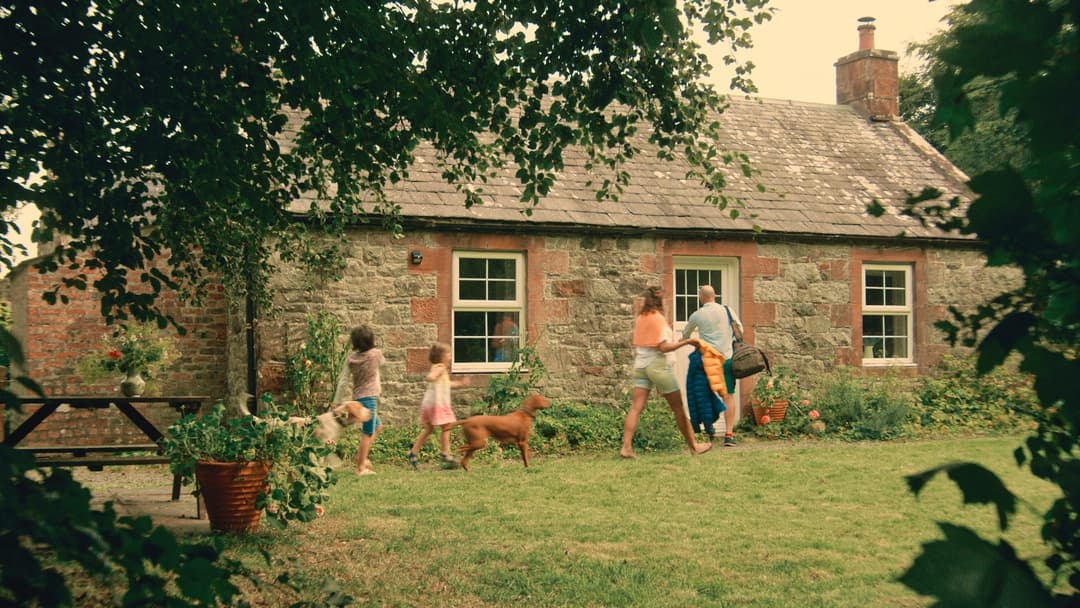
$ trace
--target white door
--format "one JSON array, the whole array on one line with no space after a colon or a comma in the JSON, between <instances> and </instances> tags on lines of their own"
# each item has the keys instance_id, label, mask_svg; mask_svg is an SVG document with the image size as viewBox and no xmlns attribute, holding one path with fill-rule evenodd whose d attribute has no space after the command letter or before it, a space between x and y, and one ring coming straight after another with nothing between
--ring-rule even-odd
<instances>
[{"instance_id":1,"label":"white door","mask_svg":"<svg viewBox=\"0 0 1080 608\"><path fill-rule=\"evenodd\" d=\"M728 305L738 316L739 311L738 304L739 300L738 259L725 257L675 257L673 261L674 284L673 322L676 336L680 338L689 316L699 307L698 290L703 285L711 285L717 293L717 303ZM676 351L674 371L682 393L685 407L685 384L689 353L693 350L689 345ZM723 425L723 416L716 427L719 433ZM738 403L737 391L733 402Z\"/></svg>"}]
</instances>

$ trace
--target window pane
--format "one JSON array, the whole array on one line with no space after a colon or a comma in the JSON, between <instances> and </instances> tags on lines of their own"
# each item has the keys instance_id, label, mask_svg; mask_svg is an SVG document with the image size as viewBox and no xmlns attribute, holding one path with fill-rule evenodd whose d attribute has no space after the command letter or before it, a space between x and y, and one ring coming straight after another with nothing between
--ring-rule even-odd
<instances>
[{"instance_id":1,"label":"window pane","mask_svg":"<svg viewBox=\"0 0 1080 608\"><path fill-rule=\"evenodd\" d=\"M895 336L907 336L907 317L900 315L891 315L884 317L884 327L886 335Z\"/></svg>"},{"instance_id":2,"label":"window pane","mask_svg":"<svg viewBox=\"0 0 1080 608\"><path fill-rule=\"evenodd\" d=\"M462 278L486 278L486 260L479 258L459 258L459 276Z\"/></svg>"},{"instance_id":3,"label":"window pane","mask_svg":"<svg viewBox=\"0 0 1080 608\"><path fill-rule=\"evenodd\" d=\"M865 282L867 287L880 287L884 286L884 277L882 271L872 270L867 270L865 274Z\"/></svg>"},{"instance_id":4,"label":"window pane","mask_svg":"<svg viewBox=\"0 0 1080 608\"><path fill-rule=\"evenodd\" d=\"M884 343L885 352L884 356L887 358L906 358L909 356L907 348L908 339L896 337L898 338L885 338Z\"/></svg>"},{"instance_id":5,"label":"window pane","mask_svg":"<svg viewBox=\"0 0 1080 608\"><path fill-rule=\"evenodd\" d=\"M884 357L883 345L883 339L879 337L868 337L864 335L862 343L863 345L863 359L882 358Z\"/></svg>"},{"instance_id":6,"label":"window pane","mask_svg":"<svg viewBox=\"0 0 1080 608\"><path fill-rule=\"evenodd\" d=\"M886 304L892 306L905 306L906 304L905 289L887 289L884 293Z\"/></svg>"},{"instance_id":7,"label":"window pane","mask_svg":"<svg viewBox=\"0 0 1080 608\"><path fill-rule=\"evenodd\" d=\"M482 312L468 311L454 313L454 332L456 336L477 336L482 337L487 335L485 328L485 323L486 313ZM483 350L481 345L481 351Z\"/></svg>"},{"instance_id":8,"label":"window pane","mask_svg":"<svg viewBox=\"0 0 1080 608\"><path fill-rule=\"evenodd\" d=\"M864 336L884 336L884 317L880 315L863 315L863 328L862 332Z\"/></svg>"},{"instance_id":9,"label":"window pane","mask_svg":"<svg viewBox=\"0 0 1080 608\"><path fill-rule=\"evenodd\" d=\"M882 275L882 281L885 287L904 289L905 287L905 271L881 271Z\"/></svg>"},{"instance_id":10,"label":"window pane","mask_svg":"<svg viewBox=\"0 0 1080 608\"><path fill-rule=\"evenodd\" d=\"M512 301L516 299L516 283L513 281L493 281L488 284L488 300L495 301Z\"/></svg>"},{"instance_id":11,"label":"window pane","mask_svg":"<svg viewBox=\"0 0 1080 608\"><path fill-rule=\"evenodd\" d=\"M485 355L485 339L468 339L458 338L454 340L454 361L458 363L481 363L486 362Z\"/></svg>"},{"instance_id":12,"label":"window pane","mask_svg":"<svg viewBox=\"0 0 1080 608\"><path fill-rule=\"evenodd\" d=\"M490 259L488 263L489 278L508 279L514 279L516 272L516 260L510 259Z\"/></svg>"},{"instance_id":13,"label":"window pane","mask_svg":"<svg viewBox=\"0 0 1080 608\"><path fill-rule=\"evenodd\" d=\"M865 299L868 306L879 306L884 304L884 293L879 289L871 289L867 288L865 295Z\"/></svg>"},{"instance_id":14,"label":"window pane","mask_svg":"<svg viewBox=\"0 0 1080 608\"><path fill-rule=\"evenodd\" d=\"M687 293L687 271L683 270L676 270L675 275L675 292L679 295Z\"/></svg>"},{"instance_id":15,"label":"window pane","mask_svg":"<svg viewBox=\"0 0 1080 608\"><path fill-rule=\"evenodd\" d=\"M491 313L488 319L498 319L492 328L490 344L491 360L495 362L511 362L516 358L516 354L519 347L519 324L520 316L519 313Z\"/></svg>"},{"instance_id":16,"label":"window pane","mask_svg":"<svg viewBox=\"0 0 1080 608\"><path fill-rule=\"evenodd\" d=\"M466 300L485 300L485 282L476 280L459 280L459 299Z\"/></svg>"}]
</instances>

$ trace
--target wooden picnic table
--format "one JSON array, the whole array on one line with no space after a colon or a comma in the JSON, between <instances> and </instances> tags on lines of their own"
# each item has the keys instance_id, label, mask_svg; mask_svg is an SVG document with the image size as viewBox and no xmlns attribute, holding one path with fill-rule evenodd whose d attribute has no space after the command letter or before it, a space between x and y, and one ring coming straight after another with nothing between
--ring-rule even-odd
<instances>
[{"instance_id":1,"label":"wooden picnic table","mask_svg":"<svg viewBox=\"0 0 1080 608\"><path fill-rule=\"evenodd\" d=\"M39 464L45 466L84 466L93 471L101 471L103 466L153 464L164 464L170 461L162 452L163 432L144 416L137 406L157 404L165 404L178 411L181 415L198 412L204 402L209 400L209 396L117 397L71 396L40 398L20 398L22 408L38 406L30 415L3 440L3 444L32 453L36 456ZM150 442L137 444L123 443L104 445L19 445L23 440L45 420L64 406L74 409L116 410L123 414L138 427ZM180 492L180 478L174 475L172 499L178 501Z\"/></svg>"}]
</instances>

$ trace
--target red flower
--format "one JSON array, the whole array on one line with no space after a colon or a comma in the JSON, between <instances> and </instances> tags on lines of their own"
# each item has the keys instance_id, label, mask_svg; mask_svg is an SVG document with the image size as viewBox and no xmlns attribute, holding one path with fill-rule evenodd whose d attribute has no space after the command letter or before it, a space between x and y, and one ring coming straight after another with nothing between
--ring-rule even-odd
<instances>
[{"instance_id":1,"label":"red flower","mask_svg":"<svg viewBox=\"0 0 1080 608\"><path fill-rule=\"evenodd\" d=\"M111 349L113 350L108 351L107 355L110 359L115 360L120 360L123 356L120 350L116 349Z\"/></svg>"},{"instance_id":2,"label":"red flower","mask_svg":"<svg viewBox=\"0 0 1080 608\"><path fill-rule=\"evenodd\" d=\"M809 414L808 414L810 418L815 420L819 418L820 416L819 412L816 410L810 410Z\"/></svg>"},{"instance_id":3,"label":"red flower","mask_svg":"<svg viewBox=\"0 0 1080 608\"><path fill-rule=\"evenodd\" d=\"M324 507L320 504L316 504L315 507L317 515L317 516L321 516L324 515L325 511Z\"/></svg>"},{"instance_id":4,"label":"red flower","mask_svg":"<svg viewBox=\"0 0 1080 608\"><path fill-rule=\"evenodd\" d=\"M768 415L764 415L760 418L760 422L763 424L767 424L771 422L771 417Z\"/></svg>"},{"instance_id":5,"label":"red flower","mask_svg":"<svg viewBox=\"0 0 1080 608\"><path fill-rule=\"evenodd\" d=\"M809 406L809 399L804 399L802 402L802 406L806 407Z\"/></svg>"}]
</instances>

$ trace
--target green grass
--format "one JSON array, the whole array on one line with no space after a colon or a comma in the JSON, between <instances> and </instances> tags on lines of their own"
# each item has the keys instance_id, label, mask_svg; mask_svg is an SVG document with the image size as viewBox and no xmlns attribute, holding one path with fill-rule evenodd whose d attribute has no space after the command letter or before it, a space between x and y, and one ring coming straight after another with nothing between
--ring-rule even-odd
<instances>
[{"instance_id":1,"label":"green grass","mask_svg":"<svg viewBox=\"0 0 1080 608\"><path fill-rule=\"evenodd\" d=\"M258 565L256 549L264 549L296 574L297 595L252 590L254 605L278 606L316 598L326 576L332 577L363 606L691 606L800 607L930 606L930 599L918 597L894 580L911 564L922 543L941 537L934 521L961 522L996 541L996 515L989 506L963 506L956 486L944 479L934 480L917 500L908 492L902 476L953 460L974 460L997 472L1012 491L1029 500L1005 535L1024 557L1042 555L1037 516L1054 498L1054 488L1015 466L1011 454L1021 439L1010 438L847 444L828 442L744 442L738 449L716 449L698 458L676 452L644 454L635 461L621 461L616 454L536 459L527 471L508 449L507 460L477 461L471 472L377 464L378 475L359 477L344 469L323 517L309 525L228 540L230 554Z\"/></svg>"}]
</instances>

